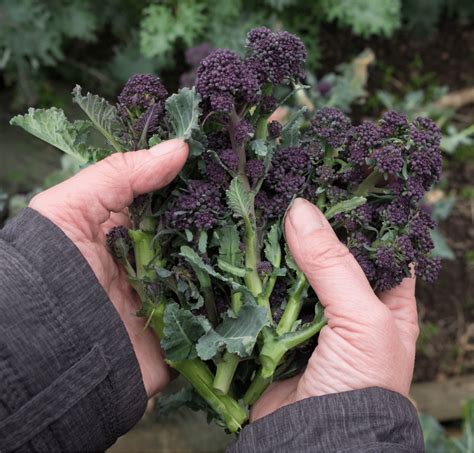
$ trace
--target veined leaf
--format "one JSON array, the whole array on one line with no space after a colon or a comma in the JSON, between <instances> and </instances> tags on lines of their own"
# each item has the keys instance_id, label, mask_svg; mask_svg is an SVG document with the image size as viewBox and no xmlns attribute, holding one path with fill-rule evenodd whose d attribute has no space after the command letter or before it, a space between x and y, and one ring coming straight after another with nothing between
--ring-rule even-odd
<instances>
[{"instance_id":1,"label":"veined leaf","mask_svg":"<svg viewBox=\"0 0 474 453\"><path fill-rule=\"evenodd\" d=\"M267 260L271 263L273 267L278 268L281 262L281 250L279 242L281 233L280 226L279 222L275 222L272 226L266 237L265 242L265 246L264 253Z\"/></svg>"},{"instance_id":2,"label":"veined leaf","mask_svg":"<svg viewBox=\"0 0 474 453\"><path fill-rule=\"evenodd\" d=\"M251 205L251 196L245 189L239 177L234 177L231 182L229 188L226 192L228 205L233 212L236 217L248 218L250 213Z\"/></svg>"},{"instance_id":3,"label":"veined leaf","mask_svg":"<svg viewBox=\"0 0 474 453\"><path fill-rule=\"evenodd\" d=\"M300 133L300 128L304 113L307 111L307 107L303 107L298 110L288 122L283 126L281 134L281 144L282 148L297 146L299 141Z\"/></svg>"},{"instance_id":4,"label":"veined leaf","mask_svg":"<svg viewBox=\"0 0 474 453\"><path fill-rule=\"evenodd\" d=\"M260 139L255 139L248 144L250 148L257 156L264 157L267 155L268 149L267 145L266 145L264 140Z\"/></svg>"},{"instance_id":5,"label":"veined leaf","mask_svg":"<svg viewBox=\"0 0 474 453\"><path fill-rule=\"evenodd\" d=\"M88 163L89 157L89 149L85 144L90 124L87 122L76 122L73 124L68 121L63 110L54 107L49 109L36 109L30 108L27 114L23 115L17 115L10 120L10 124L21 127L31 134L52 145L76 159L82 164Z\"/></svg>"},{"instance_id":6,"label":"veined leaf","mask_svg":"<svg viewBox=\"0 0 474 453\"><path fill-rule=\"evenodd\" d=\"M228 225L220 229L215 232L215 236L219 244L219 256L221 260L226 262L234 266L240 266L242 259L242 252L240 248L240 239L238 231L236 225Z\"/></svg>"},{"instance_id":7,"label":"veined leaf","mask_svg":"<svg viewBox=\"0 0 474 453\"><path fill-rule=\"evenodd\" d=\"M342 201L336 204L330 208L325 212L325 216L328 220L332 218L337 214L351 211L365 204L367 200L366 201L366 197L356 196L350 199Z\"/></svg>"},{"instance_id":8,"label":"veined leaf","mask_svg":"<svg viewBox=\"0 0 474 453\"><path fill-rule=\"evenodd\" d=\"M232 353L236 353L241 357L247 357L251 354L257 339L258 334L265 325L267 321L267 312L265 307L261 307L256 305L246 304L241 307L237 318L227 318L214 329L209 330L205 335L200 338L196 347L197 352L200 358L204 360L208 360L214 357L225 348Z\"/></svg>"},{"instance_id":9,"label":"veined leaf","mask_svg":"<svg viewBox=\"0 0 474 453\"><path fill-rule=\"evenodd\" d=\"M161 339L161 344L166 354L167 359L173 361L178 361L192 359L197 357L196 344L200 337L206 333L210 328L208 321L203 318L193 315L190 311L181 309L177 303L172 303L166 306L164 314L164 335Z\"/></svg>"},{"instance_id":10,"label":"veined leaf","mask_svg":"<svg viewBox=\"0 0 474 453\"><path fill-rule=\"evenodd\" d=\"M194 88L183 88L171 96L166 101L166 109L169 121L173 130L173 136L186 139L186 140L190 139L193 131L199 129L198 121L201 111L199 105L201 98Z\"/></svg>"},{"instance_id":11,"label":"veined leaf","mask_svg":"<svg viewBox=\"0 0 474 453\"><path fill-rule=\"evenodd\" d=\"M88 93L82 97L81 88L78 84L72 91L73 97L73 101L79 105L82 110L86 113L96 128L118 152L123 151L122 147L118 141L114 138L114 133L118 128L117 111L115 107L110 104L102 97Z\"/></svg>"},{"instance_id":12,"label":"veined leaf","mask_svg":"<svg viewBox=\"0 0 474 453\"><path fill-rule=\"evenodd\" d=\"M218 272L211 266L205 263L201 257L189 246L182 246L180 250L180 256L186 259L191 266L195 267L201 271L205 272L208 275L226 283L231 286L232 289L239 292L242 292L249 301L254 301L255 299L247 287L236 282L231 278L223 275Z\"/></svg>"}]
</instances>

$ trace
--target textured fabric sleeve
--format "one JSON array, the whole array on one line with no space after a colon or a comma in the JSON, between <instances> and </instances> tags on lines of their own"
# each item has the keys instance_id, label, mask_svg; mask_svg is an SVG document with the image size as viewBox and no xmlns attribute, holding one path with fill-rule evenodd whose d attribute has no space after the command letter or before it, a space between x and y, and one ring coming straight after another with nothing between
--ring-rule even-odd
<instances>
[{"instance_id":1,"label":"textured fabric sleeve","mask_svg":"<svg viewBox=\"0 0 474 453\"><path fill-rule=\"evenodd\" d=\"M227 453L249 452L288 453L322 452L353 453L382 452L387 453L410 452L424 452L423 437L416 410L409 400L397 393L375 387L367 389L333 394L305 399L291 405L286 406L244 428L238 440L228 448Z\"/></svg>"},{"instance_id":2,"label":"textured fabric sleeve","mask_svg":"<svg viewBox=\"0 0 474 453\"><path fill-rule=\"evenodd\" d=\"M43 452L92 451L104 450L136 423L145 410L147 399L138 364L124 326L108 297L78 249L54 224L31 209L25 209L0 231L0 451L39 451Z\"/></svg>"}]
</instances>

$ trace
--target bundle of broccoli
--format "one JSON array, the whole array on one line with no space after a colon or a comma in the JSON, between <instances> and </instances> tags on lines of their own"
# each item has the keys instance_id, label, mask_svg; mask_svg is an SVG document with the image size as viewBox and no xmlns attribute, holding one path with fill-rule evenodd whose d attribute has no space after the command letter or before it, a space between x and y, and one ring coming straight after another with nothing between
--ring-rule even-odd
<instances>
[{"instance_id":1,"label":"bundle of broccoli","mask_svg":"<svg viewBox=\"0 0 474 453\"><path fill-rule=\"evenodd\" d=\"M273 380L285 378L302 370L324 323L323 309L286 248L282 232L282 220L293 199L301 195L322 209L340 238L357 259L375 290L388 290L410 275L409 267L412 262L417 276L433 282L441 264L429 254L433 247L430 230L435 226L428 209L420 203L426 191L439 179L441 170L440 131L430 119L418 118L411 124L402 113L388 112L376 123L367 121L355 126L341 111L324 107L310 119L304 109L297 110L284 125L271 119L272 113L302 88L306 51L300 39L288 33L259 28L248 33L245 59L230 50L216 49L199 64L195 88L184 88L170 97L158 76L137 74L126 83L115 107L93 94L82 95L79 86L74 91L74 99L90 119L69 123L60 109L34 110L11 121L87 163L98 160L111 153L144 148L173 137L185 137L190 147L190 158L176 180L164 190L136 197L129 209L132 228L114 227L106 237L111 252L127 271L129 281L143 302L139 315L147 317L147 325L158 333L169 365L183 375L193 387L185 399L194 407L203 408L232 432L238 432L248 419L248 409ZM93 125L106 137L108 145L92 146L88 132Z\"/></svg>"}]
</instances>

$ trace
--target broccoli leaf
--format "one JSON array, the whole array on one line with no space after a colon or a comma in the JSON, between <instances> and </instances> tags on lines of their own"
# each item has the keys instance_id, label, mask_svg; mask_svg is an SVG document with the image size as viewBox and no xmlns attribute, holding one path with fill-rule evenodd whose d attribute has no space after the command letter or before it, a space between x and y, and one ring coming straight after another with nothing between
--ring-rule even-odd
<instances>
[{"instance_id":1,"label":"broccoli leaf","mask_svg":"<svg viewBox=\"0 0 474 453\"><path fill-rule=\"evenodd\" d=\"M351 211L356 208L365 204L367 200L365 197L357 196L350 199L342 201L334 205L328 209L325 213L326 218L329 219L333 218L337 214Z\"/></svg>"},{"instance_id":2,"label":"broccoli leaf","mask_svg":"<svg viewBox=\"0 0 474 453\"><path fill-rule=\"evenodd\" d=\"M300 129L303 118L303 116L307 110L307 107L303 107L297 111L287 123L283 126L281 134L281 147L283 148L297 146L300 136Z\"/></svg>"},{"instance_id":3,"label":"broccoli leaf","mask_svg":"<svg viewBox=\"0 0 474 453\"><path fill-rule=\"evenodd\" d=\"M89 122L76 122L73 124L68 121L63 110L54 107L49 109L37 109L29 108L28 113L24 115L17 115L10 120L10 124L21 127L31 134L56 147L76 159L82 164L88 163L90 155L89 149L85 144L90 126Z\"/></svg>"},{"instance_id":4,"label":"broccoli leaf","mask_svg":"<svg viewBox=\"0 0 474 453\"><path fill-rule=\"evenodd\" d=\"M446 241L445 239L439 230L436 229L431 231L431 236L434 246L434 248L432 252L434 256L437 256L444 259L453 260L455 259L455 255L453 251Z\"/></svg>"},{"instance_id":5,"label":"broccoli leaf","mask_svg":"<svg viewBox=\"0 0 474 453\"><path fill-rule=\"evenodd\" d=\"M249 144L250 149L258 156L264 157L267 155L268 149L268 148L264 140L260 139L256 139L252 141Z\"/></svg>"},{"instance_id":6,"label":"broccoli leaf","mask_svg":"<svg viewBox=\"0 0 474 453\"><path fill-rule=\"evenodd\" d=\"M81 88L78 84L72 91L73 97L73 102L77 103L81 109L85 112L92 122L97 130L101 133L114 148L118 152L123 151L121 144L115 139L114 134L119 126L116 108L110 104L102 97L88 93L82 97Z\"/></svg>"},{"instance_id":7,"label":"broccoli leaf","mask_svg":"<svg viewBox=\"0 0 474 453\"><path fill-rule=\"evenodd\" d=\"M210 328L209 322L203 318L195 316L188 310L181 309L177 303L172 303L166 306L164 313L164 327L163 331L164 335L161 339L161 345L166 354L167 359L171 361L178 361L192 359L197 357L196 348L196 344L199 338L207 332Z\"/></svg>"},{"instance_id":8,"label":"broccoli leaf","mask_svg":"<svg viewBox=\"0 0 474 453\"><path fill-rule=\"evenodd\" d=\"M243 278L246 274L246 269L235 266L221 259L218 259L217 264L219 268L223 271L235 276Z\"/></svg>"},{"instance_id":9,"label":"broccoli leaf","mask_svg":"<svg viewBox=\"0 0 474 453\"><path fill-rule=\"evenodd\" d=\"M233 212L236 217L248 218L250 213L251 205L251 198L249 193L245 189L242 182L239 177L234 177L231 182L229 188L226 192L228 205Z\"/></svg>"},{"instance_id":10,"label":"broccoli leaf","mask_svg":"<svg viewBox=\"0 0 474 453\"><path fill-rule=\"evenodd\" d=\"M281 261L281 250L279 242L280 236L280 226L279 222L275 222L272 226L266 237L264 253L266 258L274 267L279 268Z\"/></svg>"},{"instance_id":11,"label":"broccoli leaf","mask_svg":"<svg viewBox=\"0 0 474 453\"><path fill-rule=\"evenodd\" d=\"M240 248L240 239L238 231L236 226L232 224L215 231L214 235L219 243L219 257L221 261L224 261L234 266L237 266L241 264L242 256L242 252Z\"/></svg>"},{"instance_id":12,"label":"broccoli leaf","mask_svg":"<svg viewBox=\"0 0 474 453\"><path fill-rule=\"evenodd\" d=\"M214 329L209 330L206 334L199 339L196 349L200 358L204 360L208 360L214 357L225 348L232 353L236 353L241 357L247 357L251 354L259 333L265 325L267 321L267 312L265 307L247 304L241 307L237 318L227 318Z\"/></svg>"},{"instance_id":13,"label":"broccoli leaf","mask_svg":"<svg viewBox=\"0 0 474 453\"><path fill-rule=\"evenodd\" d=\"M192 132L199 129L198 122L201 111L199 104L201 99L194 88L183 88L171 96L166 101L166 109L169 121L173 131L173 136L183 138L187 140L191 139Z\"/></svg>"},{"instance_id":14,"label":"broccoli leaf","mask_svg":"<svg viewBox=\"0 0 474 453\"><path fill-rule=\"evenodd\" d=\"M248 300L253 301L255 300L249 289L247 287L236 282L231 278L223 275L219 273L211 266L205 263L201 257L191 248L188 246L182 246L180 250L180 255L187 260L190 265L206 273L211 276L230 285L233 290L241 292L246 296Z\"/></svg>"},{"instance_id":15,"label":"broccoli leaf","mask_svg":"<svg viewBox=\"0 0 474 453\"><path fill-rule=\"evenodd\" d=\"M184 406L188 407L193 410L207 410L208 408L206 403L197 393L192 386L180 388L178 392L170 394L162 395L158 398L156 408L156 413L158 417L165 417L169 415L174 414L176 410Z\"/></svg>"}]
</instances>

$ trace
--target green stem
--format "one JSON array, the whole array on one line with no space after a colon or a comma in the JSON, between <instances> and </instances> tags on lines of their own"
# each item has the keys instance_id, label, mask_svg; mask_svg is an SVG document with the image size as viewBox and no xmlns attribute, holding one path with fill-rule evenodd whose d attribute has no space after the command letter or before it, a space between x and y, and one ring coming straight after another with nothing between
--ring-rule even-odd
<instances>
[{"instance_id":1,"label":"green stem","mask_svg":"<svg viewBox=\"0 0 474 453\"><path fill-rule=\"evenodd\" d=\"M377 170L375 170L370 174L362 181L354 192L354 195L359 196L367 196L369 192L378 182L382 176Z\"/></svg>"},{"instance_id":2,"label":"green stem","mask_svg":"<svg viewBox=\"0 0 474 453\"><path fill-rule=\"evenodd\" d=\"M243 398L244 405L253 405L271 383L271 379L263 378L261 374L261 368L252 381Z\"/></svg>"},{"instance_id":3,"label":"green stem","mask_svg":"<svg viewBox=\"0 0 474 453\"><path fill-rule=\"evenodd\" d=\"M262 378L271 379L273 376L276 369L287 352L292 349L308 340L322 329L326 322L322 315L322 309L320 309L316 315L314 321L295 332L291 332L278 337L276 336L266 341L265 342L260 354L259 358L262 365L261 372Z\"/></svg>"},{"instance_id":4,"label":"green stem","mask_svg":"<svg viewBox=\"0 0 474 453\"><path fill-rule=\"evenodd\" d=\"M138 230L129 230L128 234L132 241L133 242L136 268L136 278L141 281L145 278L153 279L155 276L155 271L149 267L154 260L156 255L153 246L153 234Z\"/></svg>"},{"instance_id":5,"label":"green stem","mask_svg":"<svg viewBox=\"0 0 474 453\"><path fill-rule=\"evenodd\" d=\"M298 317L301 310L303 301L302 296L309 286L308 282L303 272L299 271L298 276L290 291L290 297L284 311L276 330L277 335L281 335L291 331Z\"/></svg>"},{"instance_id":6,"label":"green stem","mask_svg":"<svg viewBox=\"0 0 474 453\"><path fill-rule=\"evenodd\" d=\"M216 366L216 372L213 384L214 389L218 391L221 394L227 394L233 379L236 370L240 360L239 356L235 353L231 353L226 351L221 359ZM235 314L239 313L242 304L241 299L241 293L234 292L231 297L231 307Z\"/></svg>"},{"instance_id":7,"label":"green stem","mask_svg":"<svg viewBox=\"0 0 474 453\"><path fill-rule=\"evenodd\" d=\"M228 392L231 384L239 362L239 356L235 353L231 353L226 350L221 360L217 364L215 377L213 383L213 388L221 394L225 396Z\"/></svg>"}]
</instances>

